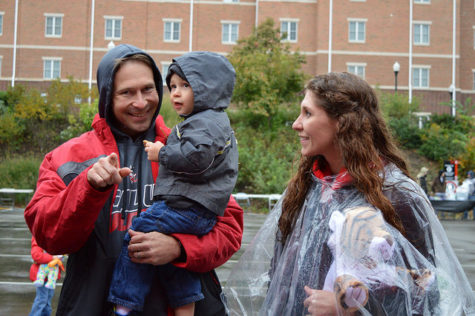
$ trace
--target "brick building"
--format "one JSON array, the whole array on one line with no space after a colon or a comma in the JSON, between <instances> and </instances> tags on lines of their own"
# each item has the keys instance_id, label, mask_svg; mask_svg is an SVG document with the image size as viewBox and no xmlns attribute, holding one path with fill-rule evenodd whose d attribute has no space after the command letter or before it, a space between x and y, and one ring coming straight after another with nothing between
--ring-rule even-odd
<instances>
[{"instance_id":1,"label":"brick building","mask_svg":"<svg viewBox=\"0 0 475 316\"><path fill-rule=\"evenodd\" d=\"M255 26L269 17L273 18L290 44L306 56L304 70L310 74L323 73L329 71L349 71L359 74L372 85L383 90L394 91L397 82L398 93L406 93L409 99L416 97L421 99L422 111L451 113L450 107L438 104L449 101L452 94L457 101L475 97L475 0L213 0L1 0L0 5L0 90L14 84L23 84L44 87L55 77L65 79L70 75L90 85L94 85L97 64L111 44L129 43L144 49L153 56L162 71L166 71L171 59L190 50L209 50L224 54L230 53L238 38L247 37ZM401 66L396 78L393 67L396 62ZM451 85L455 93L451 94Z\"/></svg>"}]
</instances>

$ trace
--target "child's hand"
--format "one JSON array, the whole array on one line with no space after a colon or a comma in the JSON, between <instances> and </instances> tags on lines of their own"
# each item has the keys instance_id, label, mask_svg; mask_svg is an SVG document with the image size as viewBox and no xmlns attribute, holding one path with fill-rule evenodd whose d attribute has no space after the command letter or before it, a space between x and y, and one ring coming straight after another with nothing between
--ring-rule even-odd
<instances>
[{"instance_id":1,"label":"child's hand","mask_svg":"<svg viewBox=\"0 0 475 316\"><path fill-rule=\"evenodd\" d=\"M148 160L156 162L160 161L159 160L159 153L160 149L165 145L162 142L158 141L155 142L155 143L145 140L143 142L145 149L146 153L147 151L147 156Z\"/></svg>"},{"instance_id":2,"label":"child's hand","mask_svg":"<svg viewBox=\"0 0 475 316\"><path fill-rule=\"evenodd\" d=\"M52 257L55 258L48 263L48 267L51 267L49 268L56 266L54 265L58 265L61 270L64 271L65 271L64 265L63 264L61 260L62 259L60 259L56 257Z\"/></svg>"}]
</instances>

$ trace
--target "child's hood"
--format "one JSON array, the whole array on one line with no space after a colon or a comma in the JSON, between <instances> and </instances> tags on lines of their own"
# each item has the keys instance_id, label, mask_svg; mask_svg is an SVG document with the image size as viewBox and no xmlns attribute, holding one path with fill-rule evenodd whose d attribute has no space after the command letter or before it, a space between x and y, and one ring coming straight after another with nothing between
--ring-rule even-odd
<instances>
[{"instance_id":1,"label":"child's hood","mask_svg":"<svg viewBox=\"0 0 475 316\"><path fill-rule=\"evenodd\" d=\"M224 56L211 52L190 52L174 59L173 62L179 66L184 74L193 91L194 97L194 108L192 114L209 109L224 109L228 107L232 96L235 80L235 71L232 65Z\"/></svg>"}]
</instances>

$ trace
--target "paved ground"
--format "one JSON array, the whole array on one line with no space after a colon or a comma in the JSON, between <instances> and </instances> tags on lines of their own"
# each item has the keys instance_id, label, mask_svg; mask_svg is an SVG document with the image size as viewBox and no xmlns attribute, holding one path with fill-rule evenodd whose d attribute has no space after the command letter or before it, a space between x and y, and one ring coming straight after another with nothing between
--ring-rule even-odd
<instances>
[{"instance_id":1,"label":"paved ground","mask_svg":"<svg viewBox=\"0 0 475 316\"><path fill-rule=\"evenodd\" d=\"M13 210L0 210L0 315L28 315L35 295L35 289L29 280L29 269L31 264L30 247L30 241L31 235L24 222L22 209L17 208ZM473 241L475 234L475 221L444 220L442 223L447 232L451 243L470 281L471 285L475 290L475 245ZM245 213L245 227L242 248L230 261L218 269L218 274L221 280L225 282L233 263L238 259L242 252L249 243L263 222L265 215ZM52 304L56 306L61 285L59 284Z\"/></svg>"}]
</instances>

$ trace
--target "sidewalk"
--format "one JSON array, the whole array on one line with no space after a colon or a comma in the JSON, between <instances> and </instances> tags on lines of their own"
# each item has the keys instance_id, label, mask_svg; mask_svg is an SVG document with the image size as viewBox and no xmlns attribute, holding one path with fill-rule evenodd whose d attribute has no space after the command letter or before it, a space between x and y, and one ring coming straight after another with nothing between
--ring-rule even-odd
<instances>
[{"instance_id":1,"label":"sidewalk","mask_svg":"<svg viewBox=\"0 0 475 316\"><path fill-rule=\"evenodd\" d=\"M16 208L12 210L0 210L0 315L28 315L35 295L35 288L29 280L29 270L31 263L30 249L31 245L31 235L24 221L23 214L23 209ZM475 288L475 246L473 239L475 228L475 221L444 220L442 223L447 232L450 241L468 277L473 290ZM245 226L241 249L225 264L216 270L221 282L225 283L233 264L237 261L260 227L267 215L259 214L245 213L244 218ZM61 288L61 283L58 284L53 301L53 316L55 313L55 309Z\"/></svg>"}]
</instances>

